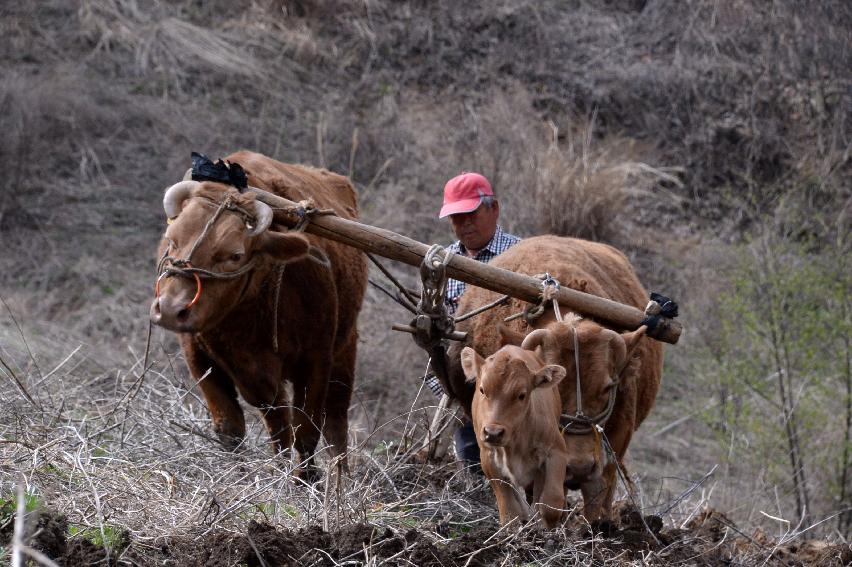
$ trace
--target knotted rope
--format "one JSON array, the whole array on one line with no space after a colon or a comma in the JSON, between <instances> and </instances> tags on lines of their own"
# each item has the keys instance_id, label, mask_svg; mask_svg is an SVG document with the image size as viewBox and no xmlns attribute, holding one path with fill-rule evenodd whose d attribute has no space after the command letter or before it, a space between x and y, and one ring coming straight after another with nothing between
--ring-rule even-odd
<instances>
[{"instance_id":1,"label":"knotted rope","mask_svg":"<svg viewBox=\"0 0 852 567\"><path fill-rule=\"evenodd\" d=\"M557 321L562 321L563 319L556 297L560 288L560 284L558 280L546 272L541 274L536 274L534 277L542 280L542 290L540 296L540 300L538 304L529 304L522 312L516 313L505 318L503 322L509 322L523 316L527 323L531 326L543 315L549 303L552 304Z\"/></svg>"},{"instance_id":2,"label":"knotted rope","mask_svg":"<svg viewBox=\"0 0 852 567\"><path fill-rule=\"evenodd\" d=\"M305 199L298 202L296 207L279 208L271 207L275 210L284 211L299 218L296 223L290 230L297 232L304 232L312 217L330 215L337 216L337 214L332 208L318 209L312 199Z\"/></svg>"}]
</instances>

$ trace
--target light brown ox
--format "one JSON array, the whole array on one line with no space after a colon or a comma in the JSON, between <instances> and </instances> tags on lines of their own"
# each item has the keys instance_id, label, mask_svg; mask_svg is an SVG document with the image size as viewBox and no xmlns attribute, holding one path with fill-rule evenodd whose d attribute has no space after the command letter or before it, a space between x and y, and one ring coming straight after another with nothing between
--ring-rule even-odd
<instances>
[{"instance_id":1,"label":"light brown ox","mask_svg":"<svg viewBox=\"0 0 852 567\"><path fill-rule=\"evenodd\" d=\"M213 182L183 181L167 189L163 204L171 220L160 245L159 255L185 261L192 250L191 266L229 277L203 277L197 281L192 271L159 278L159 294L150 308L151 321L177 333L189 369L206 399L216 433L224 444L234 448L245 435L245 419L237 399L238 392L249 405L259 408L276 452L294 447L305 461L305 472L312 473L311 460L322 431L330 445L333 457L346 450L348 430L348 409L353 386L357 341L356 322L366 285L367 271L363 254L350 247L305 234L273 230L271 209L249 193L240 194L232 187ZM248 173L249 184L296 201L310 198L320 209L330 208L343 218L357 219L356 195L348 179L321 169L281 163L260 154L242 151L224 158L228 162L241 164ZM234 208L224 210L202 239L198 240L225 198L230 199ZM165 261L165 269L183 264Z\"/></svg>"},{"instance_id":2,"label":"light brown ox","mask_svg":"<svg viewBox=\"0 0 852 567\"><path fill-rule=\"evenodd\" d=\"M599 415L606 408L611 390L615 392L614 405L608 418L600 424L619 462L623 459L633 434L653 407L662 374L662 344L643 336L644 329L623 334L606 329L589 318L577 322L583 412L589 416ZM608 245L571 238L540 236L523 241L492 260L491 265L530 275L548 272L564 286L644 309L648 297L625 255ZM522 311L527 303L514 300L459 324L457 329L468 332L467 344L483 356L491 355L506 342L521 344L523 337L536 328L549 328L553 341L546 341L539 335L536 341L548 344L542 354L546 362L564 366L568 376L559 386L564 414L576 414L576 368L571 323L549 327L556 318L551 308L531 326L521 318L508 323L501 334L501 325L506 316ZM591 427L588 433L564 435L569 456L566 481L568 487L581 489L584 500L584 513L589 521L610 515L616 476L615 461L607 459L602 447L603 439ZM466 382L460 359L463 344L453 344L448 353L449 381L445 388L470 413L473 390ZM498 298L496 293L469 285L461 299L458 313L462 314ZM617 377L618 371L627 359L629 351L634 358ZM566 313L568 319L576 316Z\"/></svg>"},{"instance_id":3,"label":"light brown ox","mask_svg":"<svg viewBox=\"0 0 852 567\"><path fill-rule=\"evenodd\" d=\"M462 350L461 360L467 379L476 386L472 406L472 417L481 457L481 465L496 495L501 526L517 519L525 523L530 517L530 507L525 497L531 488L533 508L546 528L554 528L561 519L565 502L564 482L568 455L558 424L561 405L557 386L566 374L562 366L544 364L534 352L508 344L485 360L469 347Z\"/></svg>"}]
</instances>

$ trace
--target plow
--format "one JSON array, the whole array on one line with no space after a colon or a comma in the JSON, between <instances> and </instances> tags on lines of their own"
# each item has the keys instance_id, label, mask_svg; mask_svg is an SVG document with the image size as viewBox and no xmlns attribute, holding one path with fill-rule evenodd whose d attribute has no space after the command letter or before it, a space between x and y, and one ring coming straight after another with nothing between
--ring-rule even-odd
<instances>
[{"instance_id":1,"label":"plow","mask_svg":"<svg viewBox=\"0 0 852 567\"><path fill-rule=\"evenodd\" d=\"M420 268L424 283L430 276L430 271L441 270L449 277L502 294L535 304L542 300L543 280L534 276L512 272L457 255L450 255L433 247L388 230L341 218L312 208L309 203L298 203L254 187L248 187L259 199L272 207L276 223L292 228L301 228L306 232L351 246L372 254ZM652 339L676 345L682 332L681 324L654 307L644 310L565 287L558 287L550 293L553 301L564 308L595 319L616 330L634 330L649 323L649 316L654 319L646 334ZM417 335L417 325L395 326L399 330ZM455 331L447 329L445 338L463 341L463 336L451 334ZM667 298L662 298L663 304L659 306L664 309Z\"/></svg>"}]
</instances>

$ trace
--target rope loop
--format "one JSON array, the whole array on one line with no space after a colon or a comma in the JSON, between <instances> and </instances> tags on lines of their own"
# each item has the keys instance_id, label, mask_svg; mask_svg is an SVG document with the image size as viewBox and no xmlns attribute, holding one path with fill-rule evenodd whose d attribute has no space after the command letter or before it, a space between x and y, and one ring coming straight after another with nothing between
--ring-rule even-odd
<instances>
[{"instance_id":1,"label":"rope loop","mask_svg":"<svg viewBox=\"0 0 852 567\"><path fill-rule=\"evenodd\" d=\"M508 322L521 317L531 326L543 315L546 310L548 303L552 304L557 321L562 321L563 319L556 297L561 286L558 280L547 272L532 276L542 280L541 287L540 300L538 304L529 304L522 312L511 315L505 318L503 322Z\"/></svg>"},{"instance_id":2,"label":"rope loop","mask_svg":"<svg viewBox=\"0 0 852 567\"><path fill-rule=\"evenodd\" d=\"M332 208L322 209L317 208L312 199L305 199L298 202L297 206L287 209L282 209L299 218L296 224L289 230L297 232L304 232L313 216L338 215Z\"/></svg>"}]
</instances>

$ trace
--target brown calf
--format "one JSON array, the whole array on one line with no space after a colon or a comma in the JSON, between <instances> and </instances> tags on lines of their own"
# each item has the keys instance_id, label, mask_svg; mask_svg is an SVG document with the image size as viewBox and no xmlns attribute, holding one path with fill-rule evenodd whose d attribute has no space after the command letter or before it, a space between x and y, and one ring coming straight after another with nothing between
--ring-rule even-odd
<instances>
[{"instance_id":1,"label":"brown calf","mask_svg":"<svg viewBox=\"0 0 852 567\"><path fill-rule=\"evenodd\" d=\"M561 406L557 386L565 375L565 369L557 365L545 365L535 353L509 344L484 360L470 347L461 352L461 361L468 380L476 385L472 408L473 423L481 455L482 467L496 495L501 526L517 518L523 523L530 518L530 507L526 498L526 490L532 488L534 507L545 527L554 528L561 518L565 502L564 483L567 457L565 443L559 430L558 421Z\"/></svg>"}]
</instances>

